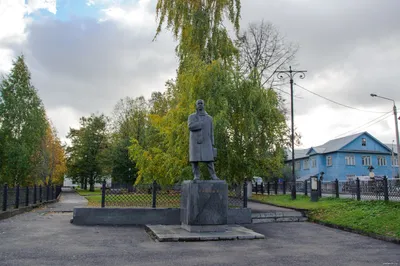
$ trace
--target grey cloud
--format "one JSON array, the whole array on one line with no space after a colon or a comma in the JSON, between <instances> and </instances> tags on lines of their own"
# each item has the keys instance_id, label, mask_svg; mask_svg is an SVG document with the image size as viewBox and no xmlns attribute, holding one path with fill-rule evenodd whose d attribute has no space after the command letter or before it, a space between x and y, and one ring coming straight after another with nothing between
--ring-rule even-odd
<instances>
[{"instance_id":1,"label":"grey cloud","mask_svg":"<svg viewBox=\"0 0 400 266\"><path fill-rule=\"evenodd\" d=\"M379 1L373 0L326 0L322 1L300 0L243 0L241 28L246 28L249 23L263 20L272 22L285 37L287 41L299 44L300 48L295 67L308 70L306 79L294 81L299 84L331 99L362 109L372 108L390 112L391 103L369 97L370 92L400 100L400 91L397 80L400 75L400 70L397 66L400 59L400 49L397 45L400 41L400 1L396 0ZM47 108L68 106L83 114L97 111L108 112L121 97L129 96L149 95L152 90L163 90L167 77L174 77L177 64L174 51L175 45L170 32L166 30L156 42L152 42L156 27L129 28L112 21L101 23L88 19L76 19L66 22L47 20L33 23L28 27L29 36L23 47L15 46L13 50L17 53L23 50L32 73L32 78ZM295 87L296 94L304 99L295 98L296 115L302 115L314 112L313 107L327 105L337 108L342 108ZM333 79L325 74L342 71L343 75ZM321 78L329 80L330 84L316 85ZM156 0L146 7L154 13ZM282 88L289 93L289 84ZM347 128L355 126L344 123ZM372 113L372 118L380 115Z\"/></svg>"},{"instance_id":2,"label":"grey cloud","mask_svg":"<svg viewBox=\"0 0 400 266\"><path fill-rule=\"evenodd\" d=\"M324 73L324 71L341 70L351 79L340 87L335 84L314 88L313 91L342 103L362 109L372 108L378 110L390 110L390 104L372 99L369 94L373 92L400 100L400 91L397 85L397 79L400 75L400 70L397 66L399 58L400 48L390 46L388 39L397 44L400 39L400 18L399 14L400 6L400 1L394 0L381 1L369 0L302 1L286 0L282 1L242 1L242 22L241 27L245 28L249 22L258 21L262 19L272 22L286 38L287 40L300 45L296 63L297 67L308 71L306 80L297 80L298 84L310 89L317 77ZM305 114L312 111L313 106L324 104L332 105L324 100L295 87L295 91L305 99L296 99L296 113ZM289 86L282 88L289 92Z\"/></svg>"},{"instance_id":3,"label":"grey cloud","mask_svg":"<svg viewBox=\"0 0 400 266\"><path fill-rule=\"evenodd\" d=\"M174 51L174 44L166 35L162 35L156 42L152 42L154 31L145 31L132 28L124 28L112 21L98 23L93 20L78 19L66 22L51 20L32 24L29 29L29 33L25 48L27 55L27 61L31 69L34 84L38 87L43 100L47 107L50 108L62 105L67 105L83 112L107 111L116 103L119 98L130 96L150 95L149 82L154 84L152 89L163 90L165 79L160 75L169 75L177 67Z\"/></svg>"}]
</instances>

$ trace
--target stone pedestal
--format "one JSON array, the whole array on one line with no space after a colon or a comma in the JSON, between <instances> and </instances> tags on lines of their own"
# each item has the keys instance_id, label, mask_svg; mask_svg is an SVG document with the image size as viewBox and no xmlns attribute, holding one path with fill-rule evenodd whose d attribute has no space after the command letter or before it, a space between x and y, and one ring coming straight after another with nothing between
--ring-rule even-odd
<instances>
[{"instance_id":1,"label":"stone pedestal","mask_svg":"<svg viewBox=\"0 0 400 266\"><path fill-rule=\"evenodd\" d=\"M226 230L228 207L228 184L223 180L195 180L191 181L185 181L182 183L181 194L181 220L182 228L190 232L221 232Z\"/></svg>"}]
</instances>

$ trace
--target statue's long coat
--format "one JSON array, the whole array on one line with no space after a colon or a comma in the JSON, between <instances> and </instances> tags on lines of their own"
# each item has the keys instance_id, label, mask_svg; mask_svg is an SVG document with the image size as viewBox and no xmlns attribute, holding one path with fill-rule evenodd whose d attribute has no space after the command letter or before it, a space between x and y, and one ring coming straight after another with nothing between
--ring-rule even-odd
<instances>
[{"instance_id":1,"label":"statue's long coat","mask_svg":"<svg viewBox=\"0 0 400 266\"><path fill-rule=\"evenodd\" d=\"M190 132L189 145L189 162L209 162L214 161L213 147L214 143L213 124L213 118L206 113L204 115L200 115L196 113L192 113L188 118L188 124Z\"/></svg>"}]
</instances>

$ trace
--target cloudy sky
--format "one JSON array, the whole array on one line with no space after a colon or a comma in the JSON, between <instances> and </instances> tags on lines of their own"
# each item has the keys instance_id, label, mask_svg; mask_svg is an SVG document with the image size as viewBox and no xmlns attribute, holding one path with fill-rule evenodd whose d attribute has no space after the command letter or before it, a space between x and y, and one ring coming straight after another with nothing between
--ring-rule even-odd
<instances>
[{"instance_id":1,"label":"cloudy sky","mask_svg":"<svg viewBox=\"0 0 400 266\"><path fill-rule=\"evenodd\" d=\"M12 59L23 52L32 74L32 81L38 90L50 117L63 141L70 127L77 127L79 118L94 112L102 112L109 114L118 100L124 97L150 96L152 91L163 91L165 80L174 77L177 64L174 51L175 45L170 33L166 31L154 42L152 42L156 28L154 0L0 0L0 73L7 73L11 67ZM370 92L394 99L400 104L400 32L400 1L396 0L242 0L242 17L241 26L244 30L249 23L263 20L274 24L287 41L300 45L296 60L296 69L307 70L307 76L303 80L296 77L295 82L300 86L295 86L295 124L302 137L302 147L317 146L333 138L363 131L369 132L385 143L390 143L395 139L394 118L389 113L394 105L389 101L370 97ZM332 103L301 88L301 87L332 100L351 108ZM288 92L289 88L282 87Z\"/></svg>"}]
</instances>

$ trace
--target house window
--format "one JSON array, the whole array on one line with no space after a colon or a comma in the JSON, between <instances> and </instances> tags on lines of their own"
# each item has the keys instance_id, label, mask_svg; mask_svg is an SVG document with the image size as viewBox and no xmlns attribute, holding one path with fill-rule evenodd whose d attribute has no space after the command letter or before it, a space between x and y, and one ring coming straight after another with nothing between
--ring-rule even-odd
<instances>
[{"instance_id":1,"label":"house window","mask_svg":"<svg viewBox=\"0 0 400 266\"><path fill-rule=\"evenodd\" d=\"M327 156L326 159L326 165L328 166L332 166L332 156Z\"/></svg>"},{"instance_id":2,"label":"house window","mask_svg":"<svg viewBox=\"0 0 400 266\"><path fill-rule=\"evenodd\" d=\"M348 155L350 156L345 156L345 159L346 165L355 165L355 159L354 155Z\"/></svg>"},{"instance_id":3,"label":"house window","mask_svg":"<svg viewBox=\"0 0 400 266\"><path fill-rule=\"evenodd\" d=\"M369 156L362 156L362 165L365 166L370 166L371 164L371 157Z\"/></svg>"},{"instance_id":4,"label":"house window","mask_svg":"<svg viewBox=\"0 0 400 266\"><path fill-rule=\"evenodd\" d=\"M316 159L314 158L312 159L311 160L311 168L316 168Z\"/></svg>"},{"instance_id":5,"label":"house window","mask_svg":"<svg viewBox=\"0 0 400 266\"><path fill-rule=\"evenodd\" d=\"M386 166L387 164L386 157L382 156L379 156L377 157L378 161L378 166Z\"/></svg>"},{"instance_id":6,"label":"house window","mask_svg":"<svg viewBox=\"0 0 400 266\"><path fill-rule=\"evenodd\" d=\"M295 170L300 170L301 166L300 161L296 161L295 164Z\"/></svg>"},{"instance_id":7,"label":"house window","mask_svg":"<svg viewBox=\"0 0 400 266\"><path fill-rule=\"evenodd\" d=\"M302 168L306 169L309 169L309 159L305 159L304 162L304 167Z\"/></svg>"},{"instance_id":8,"label":"house window","mask_svg":"<svg viewBox=\"0 0 400 266\"><path fill-rule=\"evenodd\" d=\"M366 138L362 138L362 146L366 146Z\"/></svg>"},{"instance_id":9,"label":"house window","mask_svg":"<svg viewBox=\"0 0 400 266\"><path fill-rule=\"evenodd\" d=\"M398 158L396 157L392 157L391 162L392 160L392 166L397 166L398 164Z\"/></svg>"}]
</instances>

